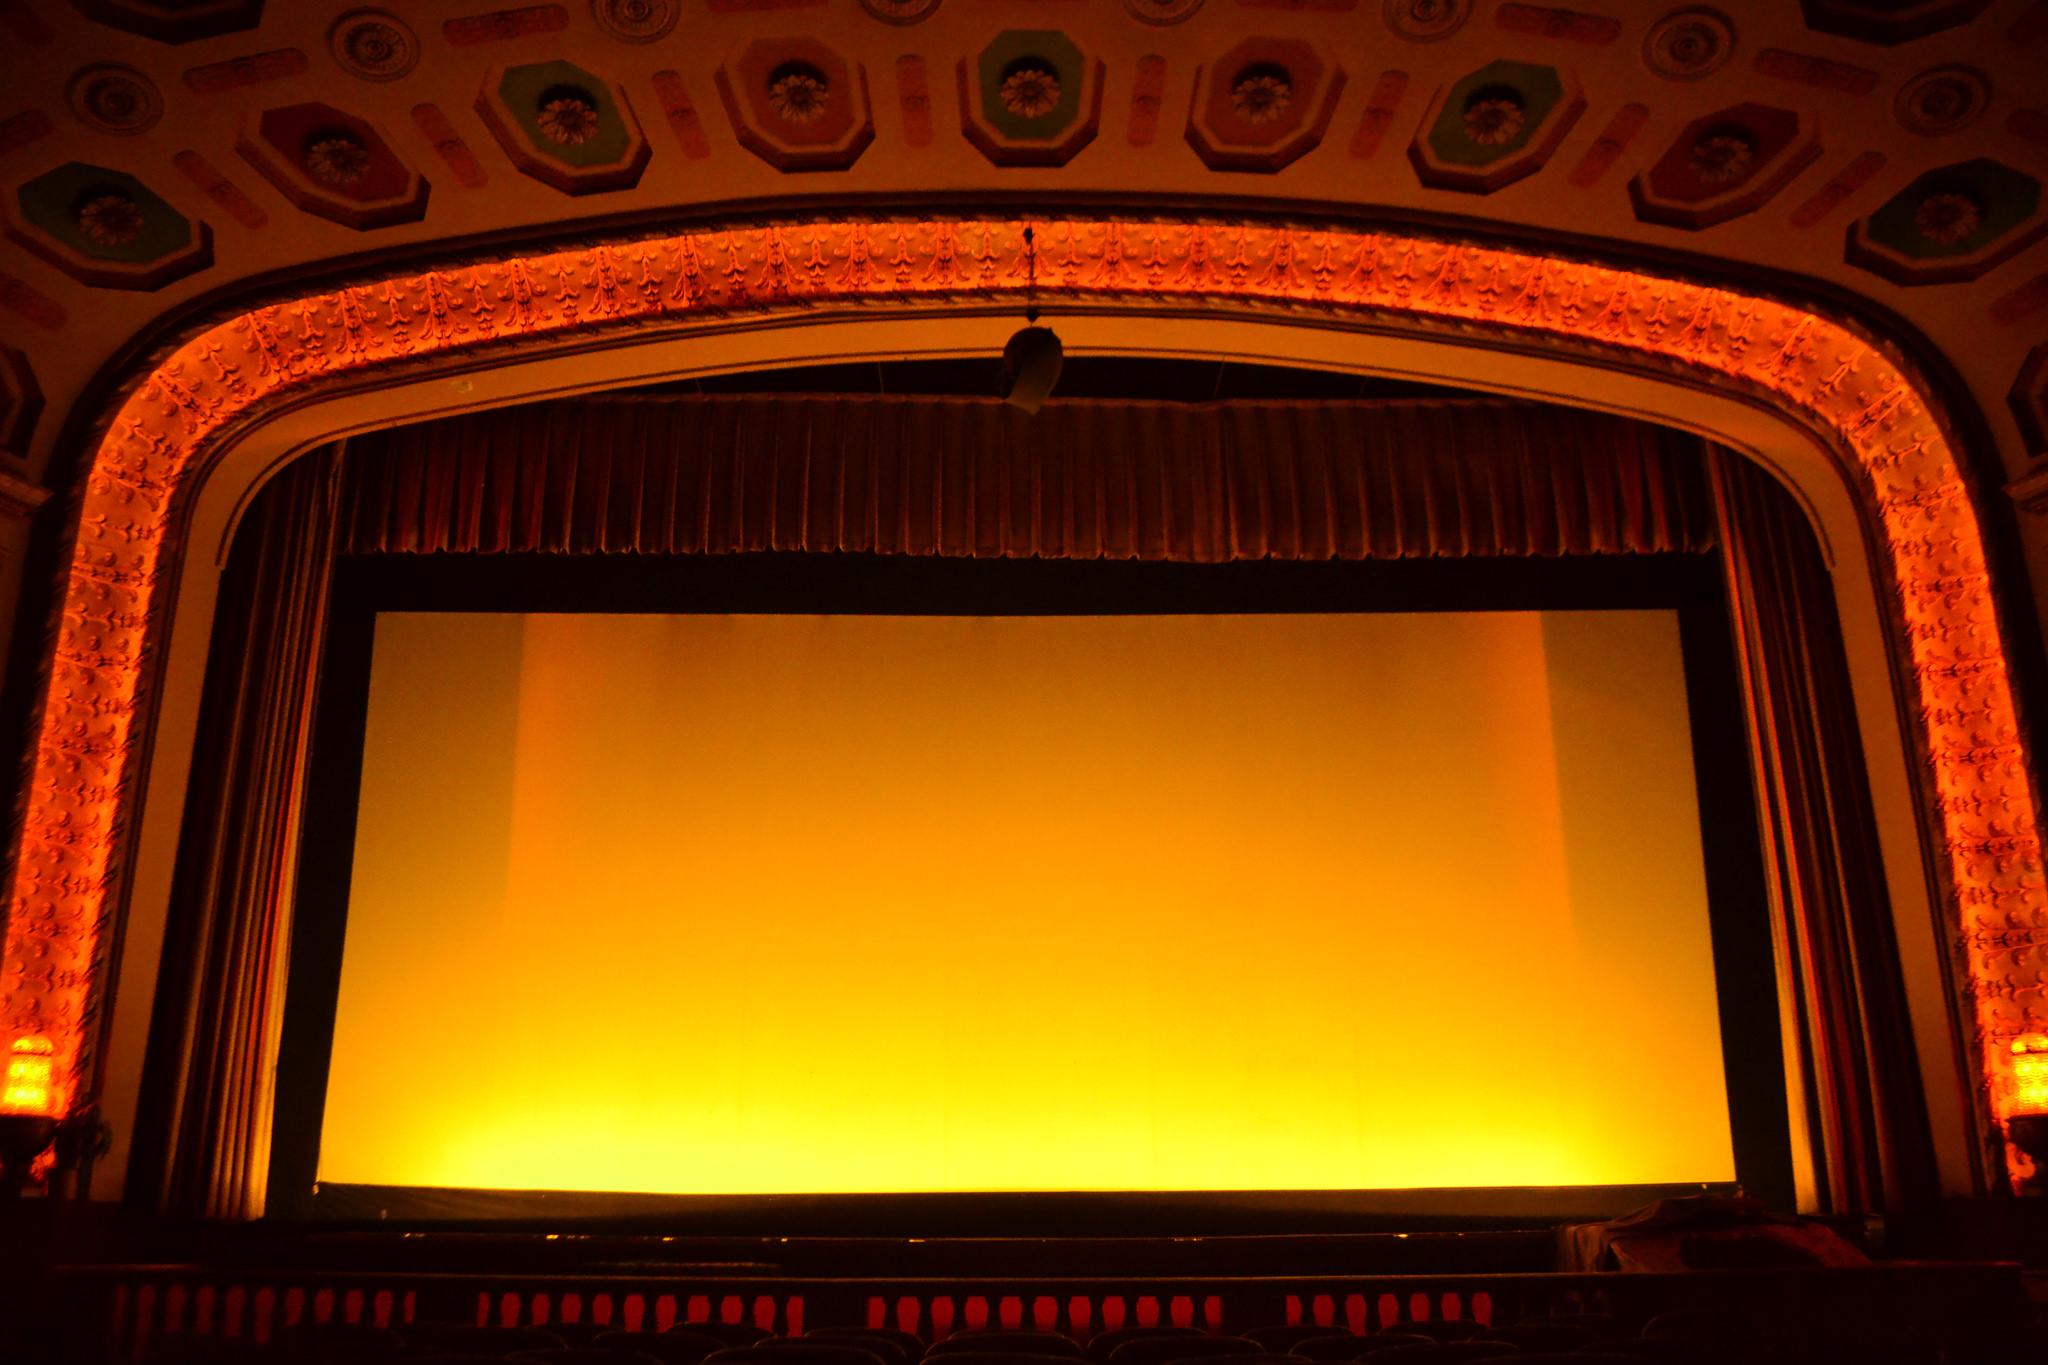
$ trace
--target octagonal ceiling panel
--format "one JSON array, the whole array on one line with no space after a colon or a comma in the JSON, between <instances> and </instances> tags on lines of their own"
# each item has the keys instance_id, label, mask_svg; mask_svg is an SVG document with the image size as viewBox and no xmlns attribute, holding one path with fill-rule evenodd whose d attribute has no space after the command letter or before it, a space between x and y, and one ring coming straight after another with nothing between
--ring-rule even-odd
<instances>
[{"instance_id":1,"label":"octagonal ceiling panel","mask_svg":"<svg viewBox=\"0 0 2048 1365\"><path fill-rule=\"evenodd\" d=\"M20 218L7 224L8 237L85 284L106 288L148 290L207 266L212 261L212 237L206 223L189 219L130 174L84 162L69 162L24 183L15 194Z\"/></svg>"},{"instance_id":2,"label":"octagonal ceiling panel","mask_svg":"<svg viewBox=\"0 0 2048 1365\"><path fill-rule=\"evenodd\" d=\"M964 135L994 164L1013 166L1056 166L1065 164L1098 135L1105 82L1105 63L1089 60L1065 33L1047 30L1010 30L998 35L972 59L958 63L957 79Z\"/></svg>"},{"instance_id":3,"label":"octagonal ceiling panel","mask_svg":"<svg viewBox=\"0 0 2048 1365\"><path fill-rule=\"evenodd\" d=\"M78 12L111 27L168 43L182 43L257 27L262 17L264 0L73 0Z\"/></svg>"},{"instance_id":4,"label":"octagonal ceiling panel","mask_svg":"<svg viewBox=\"0 0 2048 1365\"><path fill-rule=\"evenodd\" d=\"M477 112L507 155L523 173L566 194L577 195L627 189L637 184L651 158L651 149L623 87L565 60L490 67L476 102Z\"/></svg>"},{"instance_id":5,"label":"octagonal ceiling panel","mask_svg":"<svg viewBox=\"0 0 2048 1365\"><path fill-rule=\"evenodd\" d=\"M852 166L875 138L866 70L818 40L804 36L755 40L716 70L718 91L741 145L781 171L840 170Z\"/></svg>"},{"instance_id":6,"label":"octagonal ceiling panel","mask_svg":"<svg viewBox=\"0 0 2048 1365\"><path fill-rule=\"evenodd\" d=\"M1536 172L1544 165L1587 107L1577 77L1556 67L1502 59L1480 68L1440 91L1432 101L1409 151L1411 161L1425 186L1488 194Z\"/></svg>"},{"instance_id":7,"label":"octagonal ceiling panel","mask_svg":"<svg viewBox=\"0 0 2048 1365\"><path fill-rule=\"evenodd\" d=\"M400 160L382 131L368 120L327 104L311 102L268 109L243 131L236 150L300 210L361 231L419 219L425 213L430 187L423 176Z\"/></svg>"},{"instance_id":8,"label":"octagonal ceiling panel","mask_svg":"<svg viewBox=\"0 0 2048 1365\"><path fill-rule=\"evenodd\" d=\"M1817 31L1890 46L1923 37L1966 23L1986 11L1991 0L1800 0L1806 22Z\"/></svg>"},{"instance_id":9,"label":"octagonal ceiling panel","mask_svg":"<svg viewBox=\"0 0 2048 1365\"><path fill-rule=\"evenodd\" d=\"M1309 42L1292 38L1252 37L1237 44L1198 70L1185 137L1210 169L1273 173L1291 164L1317 146L1326 133L1347 78L1335 59Z\"/></svg>"},{"instance_id":10,"label":"octagonal ceiling panel","mask_svg":"<svg viewBox=\"0 0 2048 1365\"><path fill-rule=\"evenodd\" d=\"M565 193L616 184L593 201L609 215L802 214L817 195L856 190L868 204L1013 202L1022 210L1102 201L1408 221L1463 238L1503 232L1582 243L1588 259L1653 257L1699 275L1769 271L1821 297L1869 296L1944 352L2017 479L2031 451L2007 402L2023 357L2048 340L2048 245L2034 245L2034 214L2006 210L2048 174L2048 104L2033 71L2048 48L2048 0L1803 0L1741 6L1724 0L1508 5L1492 0L772 0L529 0L437 6L342 0L315 7L236 0L0 0L0 29L17 47L13 105L0 109L0 153L12 169L0 206L13 238L0 265L0 342L30 354L52 409L68 409L123 348L222 291L324 270L366 245L459 261L493 233L536 239L572 231ZM362 212L364 191L307 181L299 147L273 148L256 134L265 110L317 102L367 121L382 147L435 183L424 216L358 235L298 215ZM70 164L111 168L141 184L108 181L144 220L189 224L188 249L136 261L136 244L79 239L78 202L38 200L33 221L16 200L23 184ZM1583 82L1586 112L1570 130L1522 85L1519 111L1480 102L1477 148L1424 138L1414 174L1385 160L1465 107L1445 108L1450 89L1495 61ZM611 151L583 142L573 107L542 146L537 109L488 100L489 136L471 108L487 80L560 61L619 122ZM1006 30L1055 33L1080 53L1080 96L1063 74L1051 118L1033 111L1051 91L1028 77L1012 88L1013 112L978 67ZM1818 121L1822 155L1765 200L1800 152L1760 136L1745 157L1701 124L1748 102ZM1999 166L1929 204L1890 204L1924 177L1987 161ZM132 210L108 203L83 215L100 237L125 237ZM1669 184L1690 142L1710 185ZM37 425L29 461L47 461L60 420ZM273 174L259 178L236 150L238 136L254 140ZM807 63L821 80L769 81L781 62ZM783 171L854 166L845 186ZM1095 116L1094 83L1107 67L1094 138L1062 160ZM1317 127L1342 69L1345 88L1327 133ZM1486 200L1474 194L1525 172L1530 179ZM769 69L742 81L738 66L766 52ZM1253 34L1306 55L1254 51ZM177 45L206 26L254 24ZM867 81L888 87L870 122ZM1263 54L1288 76L1243 70Z\"/></svg>"},{"instance_id":11,"label":"octagonal ceiling panel","mask_svg":"<svg viewBox=\"0 0 2048 1365\"><path fill-rule=\"evenodd\" d=\"M1660 158L1631 181L1629 189L1637 216L1644 221L1694 229L1703 228L1752 211L1768 201L1820 155L1821 147L1812 117L1798 111L1746 102L1697 118L1683 129Z\"/></svg>"},{"instance_id":12,"label":"octagonal ceiling panel","mask_svg":"<svg viewBox=\"0 0 2048 1365\"><path fill-rule=\"evenodd\" d=\"M2041 184L2036 178L1994 159L1980 158L1928 171L1849 229L1847 260L1896 283L1912 286L1974 279L2039 240L2048 229L2048 220L2041 212Z\"/></svg>"}]
</instances>

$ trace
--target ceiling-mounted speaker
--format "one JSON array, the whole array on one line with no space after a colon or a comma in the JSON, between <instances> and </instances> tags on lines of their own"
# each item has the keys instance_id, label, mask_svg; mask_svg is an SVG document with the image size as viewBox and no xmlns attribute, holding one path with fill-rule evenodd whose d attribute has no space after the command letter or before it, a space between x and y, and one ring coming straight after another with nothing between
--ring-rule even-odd
<instances>
[{"instance_id":1,"label":"ceiling-mounted speaker","mask_svg":"<svg viewBox=\"0 0 2048 1365\"><path fill-rule=\"evenodd\" d=\"M1063 362L1063 347L1055 332L1047 327L1032 325L1019 330L1011 337L1004 350L1002 372L1002 393L1004 402L1035 415L1044 404L1058 380Z\"/></svg>"}]
</instances>

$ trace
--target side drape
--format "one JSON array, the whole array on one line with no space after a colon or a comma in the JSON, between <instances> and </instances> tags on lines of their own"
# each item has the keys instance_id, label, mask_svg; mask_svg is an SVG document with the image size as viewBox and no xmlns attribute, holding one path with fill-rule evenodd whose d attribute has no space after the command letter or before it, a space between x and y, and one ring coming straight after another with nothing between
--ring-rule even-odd
<instances>
[{"instance_id":1,"label":"side drape","mask_svg":"<svg viewBox=\"0 0 2048 1365\"><path fill-rule=\"evenodd\" d=\"M489 413L368 435L352 445L343 499L343 552L712 553L781 550L993 557L1120 558L1206 562L1262 558L1339 559L1686 552L1712 547L1712 510L1689 438L1621 417L1489 400L1192 404L1066 401L1031 417L992 400L850 396L594 398Z\"/></svg>"},{"instance_id":2,"label":"side drape","mask_svg":"<svg viewBox=\"0 0 2048 1365\"><path fill-rule=\"evenodd\" d=\"M152 1025L151 1085L142 1110L160 1166L138 1188L160 1211L178 1216L236 1219L260 1215L266 1194L275 1073L305 768L332 569L339 450L325 449L284 469L254 503L236 539L217 610Z\"/></svg>"},{"instance_id":3,"label":"side drape","mask_svg":"<svg viewBox=\"0 0 2048 1365\"><path fill-rule=\"evenodd\" d=\"M1710 463L1724 573L1746 706L1777 964L1789 1095L1795 1121L1803 1118L1815 1197L1824 1211L1849 1214L1895 1210L1918 1203L1935 1189L1932 1154L1863 750L1855 721L1849 673L1830 576L1800 509L1760 466L1727 451L1713 451Z\"/></svg>"}]
</instances>

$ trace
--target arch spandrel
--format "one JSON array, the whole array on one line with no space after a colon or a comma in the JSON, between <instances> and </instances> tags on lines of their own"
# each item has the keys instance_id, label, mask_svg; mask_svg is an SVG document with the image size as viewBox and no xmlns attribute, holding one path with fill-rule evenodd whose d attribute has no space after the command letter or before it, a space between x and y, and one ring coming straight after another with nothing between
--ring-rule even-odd
<instances>
[{"instance_id":1,"label":"arch spandrel","mask_svg":"<svg viewBox=\"0 0 2048 1365\"><path fill-rule=\"evenodd\" d=\"M91 1094L99 988L146 749L154 645L177 564L176 512L223 438L290 400L429 361L485 363L551 347L624 343L674 327L714 327L840 307L938 312L1021 299L1031 271L1021 221L935 218L915 221L833 220L743 226L542 252L377 280L254 308L191 336L132 386L94 452L80 502L23 821L5 948L6 1031L50 1036L67 1105ZM1846 459L1891 591L1896 655L1911 679L1956 978L1973 1031L1983 1117L2002 1120L2011 1102L2010 1040L2048 1026L2048 918L2036 805L1979 524L1955 446L1924 384L1849 326L1789 303L1633 271L1448 240L1330 227L1103 218L1037 221L1039 291L1103 309L1227 307L1469 333L1625 364L1675 368L1746 393L1829 435Z\"/></svg>"}]
</instances>

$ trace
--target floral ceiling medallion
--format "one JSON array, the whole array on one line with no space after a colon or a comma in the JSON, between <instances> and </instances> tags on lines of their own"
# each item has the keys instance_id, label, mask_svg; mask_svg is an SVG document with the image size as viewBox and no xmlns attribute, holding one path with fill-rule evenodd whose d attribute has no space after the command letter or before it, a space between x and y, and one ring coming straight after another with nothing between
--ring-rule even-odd
<instances>
[{"instance_id":1,"label":"floral ceiling medallion","mask_svg":"<svg viewBox=\"0 0 2048 1365\"><path fill-rule=\"evenodd\" d=\"M165 109L158 88L141 72L129 66L109 63L84 67L72 77L67 90L69 105L82 123L99 131L121 135L137 135L147 132L159 122Z\"/></svg>"},{"instance_id":2,"label":"floral ceiling medallion","mask_svg":"<svg viewBox=\"0 0 2048 1365\"><path fill-rule=\"evenodd\" d=\"M748 151L782 172L838 171L851 167L874 141L875 131L871 95L865 70L824 41L809 36L756 37L726 59L714 72L714 83L738 141Z\"/></svg>"},{"instance_id":3,"label":"floral ceiling medallion","mask_svg":"<svg viewBox=\"0 0 2048 1365\"><path fill-rule=\"evenodd\" d=\"M386 10L360 9L342 14L329 29L328 42L330 54L345 71L368 82L387 82L401 79L412 71L420 58L420 45L416 34L402 19Z\"/></svg>"},{"instance_id":4,"label":"floral ceiling medallion","mask_svg":"<svg viewBox=\"0 0 2048 1365\"><path fill-rule=\"evenodd\" d=\"M1241 75L1232 88L1231 98L1235 112L1249 124L1263 124L1275 121L1284 114L1292 102L1292 82L1285 70L1273 69L1253 70Z\"/></svg>"},{"instance_id":5,"label":"floral ceiling medallion","mask_svg":"<svg viewBox=\"0 0 2048 1365\"><path fill-rule=\"evenodd\" d=\"M1984 111L1991 98L1989 80L1981 71L1965 66L1944 66L1923 71L1904 83L1894 103L1894 115L1907 131L1926 137L1944 136L1967 129Z\"/></svg>"},{"instance_id":6,"label":"floral ceiling medallion","mask_svg":"<svg viewBox=\"0 0 2048 1365\"><path fill-rule=\"evenodd\" d=\"M1677 11L1664 17L1650 28L1643 45L1643 62L1654 74L1672 81L1698 81L1723 67L1733 53L1736 38L1732 22L1724 15L1712 9L1696 8Z\"/></svg>"},{"instance_id":7,"label":"floral ceiling medallion","mask_svg":"<svg viewBox=\"0 0 2048 1365\"><path fill-rule=\"evenodd\" d=\"M630 44L643 44L655 42L667 36L675 27L680 17L679 0L591 0L590 6L593 20L609 37Z\"/></svg>"},{"instance_id":8,"label":"floral ceiling medallion","mask_svg":"<svg viewBox=\"0 0 2048 1365\"><path fill-rule=\"evenodd\" d=\"M562 146L579 146L590 141L598 133L599 115L596 106L589 96L583 93L557 92L544 100L539 109L536 119L539 130L549 141Z\"/></svg>"},{"instance_id":9,"label":"floral ceiling medallion","mask_svg":"<svg viewBox=\"0 0 2048 1365\"><path fill-rule=\"evenodd\" d=\"M861 0L862 7L872 16L886 23L901 25L915 24L927 18L937 10L941 0Z\"/></svg>"},{"instance_id":10,"label":"floral ceiling medallion","mask_svg":"<svg viewBox=\"0 0 2048 1365\"><path fill-rule=\"evenodd\" d=\"M781 118L793 123L810 123L823 116L826 111L830 95L829 79L819 69L803 64L793 63L771 74L768 91L769 104Z\"/></svg>"},{"instance_id":11,"label":"floral ceiling medallion","mask_svg":"<svg viewBox=\"0 0 2048 1365\"><path fill-rule=\"evenodd\" d=\"M1057 166L1066 164L1093 142L1099 129L1106 72L1105 63L1086 54L1067 34L1056 29L1006 30L995 35L980 52L955 66L964 137L993 164L1008 166Z\"/></svg>"},{"instance_id":12,"label":"floral ceiling medallion","mask_svg":"<svg viewBox=\"0 0 2048 1365\"><path fill-rule=\"evenodd\" d=\"M371 163L370 152L359 139L348 134L336 132L319 137L307 148L305 166L313 178L327 185L339 187L359 184L367 173Z\"/></svg>"},{"instance_id":13,"label":"floral ceiling medallion","mask_svg":"<svg viewBox=\"0 0 2048 1365\"><path fill-rule=\"evenodd\" d=\"M1249 36L1198 68L1185 138L1211 170L1272 174L1283 169L1316 147L1327 132L1347 79L1332 54L1303 39L1277 36Z\"/></svg>"},{"instance_id":14,"label":"floral ceiling medallion","mask_svg":"<svg viewBox=\"0 0 2048 1365\"><path fill-rule=\"evenodd\" d=\"M1408 41L1422 43L1439 41L1449 37L1465 24L1471 14L1471 0L1385 0L1383 12L1384 23L1398 36Z\"/></svg>"},{"instance_id":15,"label":"floral ceiling medallion","mask_svg":"<svg viewBox=\"0 0 2048 1365\"><path fill-rule=\"evenodd\" d=\"M1124 0L1125 7L1131 15L1145 23L1164 26L1183 22L1201 8L1205 0Z\"/></svg>"},{"instance_id":16,"label":"floral ceiling medallion","mask_svg":"<svg viewBox=\"0 0 2048 1365\"><path fill-rule=\"evenodd\" d=\"M144 222L142 209L134 199L120 193L102 193L84 202L77 211L76 220L80 231L89 239L103 246L124 246L132 242L140 235Z\"/></svg>"},{"instance_id":17,"label":"floral ceiling medallion","mask_svg":"<svg viewBox=\"0 0 2048 1365\"><path fill-rule=\"evenodd\" d=\"M1050 113L1057 107L1061 93L1061 84L1057 73L1050 65L1039 63L1023 63L1006 73L998 92L998 98L1005 109L1021 119L1036 119Z\"/></svg>"},{"instance_id":18,"label":"floral ceiling medallion","mask_svg":"<svg viewBox=\"0 0 2048 1365\"><path fill-rule=\"evenodd\" d=\"M609 192L636 186L653 154L623 87L600 74L567 61L557 60L490 68L473 106L500 146L522 173L565 194L580 195Z\"/></svg>"},{"instance_id":19,"label":"floral ceiling medallion","mask_svg":"<svg viewBox=\"0 0 2048 1365\"><path fill-rule=\"evenodd\" d=\"M6 223L6 236L88 287L149 291L212 264L212 235L206 223L188 218L134 176L114 168L76 161L60 165L22 184L14 194L20 217Z\"/></svg>"}]
</instances>

